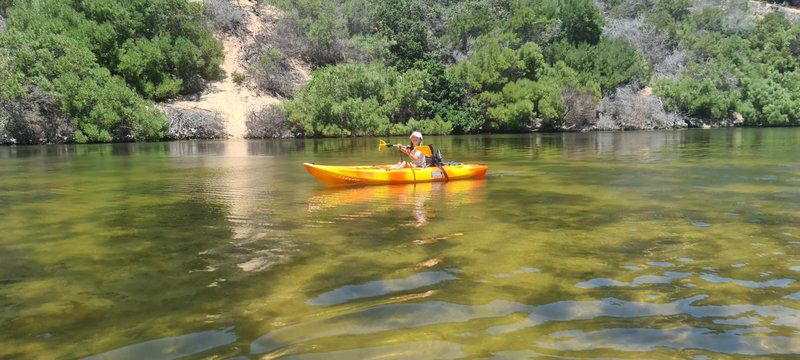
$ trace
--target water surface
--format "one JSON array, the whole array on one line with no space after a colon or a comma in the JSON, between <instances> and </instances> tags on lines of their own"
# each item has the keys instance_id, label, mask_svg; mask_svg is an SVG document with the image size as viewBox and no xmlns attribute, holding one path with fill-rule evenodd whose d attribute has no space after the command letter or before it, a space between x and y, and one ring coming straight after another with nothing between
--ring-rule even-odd
<instances>
[{"instance_id":1,"label":"water surface","mask_svg":"<svg viewBox=\"0 0 800 360\"><path fill-rule=\"evenodd\" d=\"M796 358L800 347L800 129L731 129L652 132L426 137L445 153L446 160L488 163L490 170L486 180L395 186L326 188L303 171L302 162L333 164L372 164L397 162L397 153L377 152L377 139L196 142L18 147L0 147L0 358L90 358L111 359L234 358L346 359L355 358L495 358L692 358L743 357Z\"/></svg>"}]
</instances>

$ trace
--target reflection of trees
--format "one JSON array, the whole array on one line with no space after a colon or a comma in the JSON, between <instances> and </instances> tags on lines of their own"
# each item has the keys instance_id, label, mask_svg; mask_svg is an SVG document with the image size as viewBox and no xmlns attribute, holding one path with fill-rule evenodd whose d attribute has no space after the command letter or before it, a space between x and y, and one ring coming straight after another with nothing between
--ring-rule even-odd
<instances>
[{"instance_id":1,"label":"reflection of trees","mask_svg":"<svg viewBox=\"0 0 800 360\"><path fill-rule=\"evenodd\" d=\"M186 171L172 169L169 162L146 160L163 158L166 148L159 144L115 144L77 147L77 157L56 164L77 170L62 172L56 177L46 175L47 168L34 167L21 172L37 182L38 198L28 200L19 196L7 198L15 215L0 222L0 228L13 235L11 244L21 250L25 259L46 271L4 289L3 305L15 308L15 321L0 324L4 337L0 347L12 353L20 346L34 346L25 352L38 353L36 342L21 339L39 336L54 336L41 346L60 351L53 357L69 357L90 354L95 351L123 345L119 339L135 339L143 333L152 338L168 335L177 328L185 330L202 326L203 314L212 312L215 295L207 285L220 275L207 272L190 272L207 267L198 253L231 236L225 208L202 193L188 194L170 191L193 180ZM99 333L103 336L89 345L83 340L95 338ZM40 156L55 156L46 152Z\"/></svg>"}]
</instances>

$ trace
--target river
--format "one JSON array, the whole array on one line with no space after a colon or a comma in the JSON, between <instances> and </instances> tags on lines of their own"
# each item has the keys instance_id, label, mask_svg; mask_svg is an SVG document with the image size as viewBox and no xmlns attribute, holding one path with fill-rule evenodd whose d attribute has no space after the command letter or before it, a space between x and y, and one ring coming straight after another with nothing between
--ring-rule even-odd
<instances>
[{"instance_id":1,"label":"river","mask_svg":"<svg viewBox=\"0 0 800 360\"><path fill-rule=\"evenodd\" d=\"M0 358L93 359L225 358L364 359L596 357L615 358L702 358L759 356L797 358L800 349L800 129L721 129L612 133L458 136L425 138L444 152L445 160L486 163L490 168L485 180L416 185L327 188L306 173L301 163L342 164L395 163L399 154L377 150L377 138L306 140L188 142L0 147Z\"/></svg>"}]
</instances>

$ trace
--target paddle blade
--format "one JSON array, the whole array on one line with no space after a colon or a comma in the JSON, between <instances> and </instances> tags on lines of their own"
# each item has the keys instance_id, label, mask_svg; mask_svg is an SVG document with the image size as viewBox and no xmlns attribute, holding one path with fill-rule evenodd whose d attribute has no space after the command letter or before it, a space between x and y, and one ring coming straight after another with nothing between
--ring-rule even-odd
<instances>
[{"instance_id":1,"label":"paddle blade","mask_svg":"<svg viewBox=\"0 0 800 360\"><path fill-rule=\"evenodd\" d=\"M388 145L385 141L381 140L379 140L379 151L384 149L388 147Z\"/></svg>"}]
</instances>

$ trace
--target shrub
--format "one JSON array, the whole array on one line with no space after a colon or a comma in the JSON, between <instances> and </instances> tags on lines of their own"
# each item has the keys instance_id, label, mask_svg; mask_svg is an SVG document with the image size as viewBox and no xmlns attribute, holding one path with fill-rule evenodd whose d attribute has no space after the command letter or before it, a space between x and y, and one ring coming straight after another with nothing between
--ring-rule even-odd
<instances>
[{"instance_id":1,"label":"shrub","mask_svg":"<svg viewBox=\"0 0 800 360\"><path fill-rule=\"evenodd\" d=\"M499 92L485 92L481 94L481 98L487 105L487 114L491 122L491 127L495 129L516 131L525 130L530 130L540 127L548 129L554 129L561 126L565 110L565 105L560 93L561 85L556 79L548 77L536 81L521 79L508 84Z\"/></svg>"},{"instance_id":2,"label":"shrub","mask_svg":"<svg viewBox=\"0 0 800 360\"><path fill-rule=\"evenodd\" d=\"M565 105L565 110L563 118L563 128L569 130L588 130L594 126L597 120L597 105L593 94L579 91L571 87L565 87L561 93L562 98Z\"/></svg>"},{"instance_id":3,"label":"shrub","mask_svg":"<svg viewBox=\"0 0 800 360\"><path fill-rule=\"evenodd\" d=\"M426 23L427 14L416 0L396 0L394 1L377 1L377 9L378 25L380 34L389 41L389 50L391 54L389 63L402 71L411 68L416 61L422 60L429 49L428 44L428 27Z\"/></svg>"},{"instance_id":4,"label":"shrub","mask_svg":"<svg viewBox=\"0 0 800 360\"><path fill-rule=\"evenodd\" d=\"M16 99L12 101L0 101L0 144L28 144L51 143L68 143L73 141L73 129L68 117L61 112L58 103L43 93L36 91L27 99Z\"/></svg>"},{"instance_id":5,"label":"shrub","mask_svg":"<svg viewBox=\"0 0 800 360\"><path fill-rule=\"evenodd\" d=\"M437 135L448 135L453 131L453 127L452 123L445 121L438 115L433 118L420 120L410 119L406 125L412 131L419 131L424 134ZM405 131L401 134L405 134L411 131Z\"/></svg>"},{"instance_id":6,"label":"shrub","mask_svg":"<svg viewBox=\"0 0 800 360\"><path fill-rule=\"evenodd\" d=\"M405 124L419 109L419 102L428 84L426 73L419 70L410 70L402 74L393 68L385 68L380 64L374 63L370 65L354 64L345 64L326 67L315 71L311 79L296 95L294 99L286 103L286 110L294 131L309 136L343 136L387 134L392 128L392 124Z\"/></svg>"},{"instance_id":7,"label":"shrub","mask_svg":"<svg viewBox=\"0 0 800 360\"><path fill-rule=\"evenodd\" d=\"M288 58L276 49L268 49L261 53L256 64L249 69L255 77L257 85L261 89L276 95L291 98L297 90L302 79L290 63Z\"/></svg>"},{"instance_id":8,"label":"shrub","mask_svg":"<svg viewBox=\"0 0 800 360\"><path fill-rule=\"evenodd\" d=\"M630 83L643 83L649 79L651 70L647 62L640 52L620 39L603 38L595 47L584 43L575 46L566 42L561 42L550 47L549 56L552 62L562 61L569 67L578 71L583 79L590 80L598 84L603 92L611 91L622 85Z\"/></svg>"},{"instance_id":9,"label":"shrub","mask_svg":"<svg viewBox=\"0 0 800 360\"><path fill-rule=\"evenodd\" d=\"M670 37L669 33L658 30L654 25L647 22L643 16L632 18L613 18L608 20L604 32L608 37L621 39L641 52L652 66L657 76L676 76L686 64L686 53L678 47L677 43Z\"/></svg>"},{"instance_id":10,"label":"shrub","mask_svg":"<svg viewBox=\"0 0 800 360\"><path fill-rule=\"evenodd\" d=\"M242 72L236 71L234 71L231 76L232 76L232 80L235 84L240 85L242 84L245 78L245 76Z\"/></svg>"},{"instance_id":11,"label":"shrub","mask_svg":"<svg viewBox=\"0 0 800 360\"><path fill-rule=\"evenodd\" d=\"M48 134L60 133L64 128L59 122L61 118L70 118L75 142L93 142L151 140L161 139L166 135L167 120L150 102L142 98L167 99L177 94L198 91L206 80L218 77L221 73L222 47L206 25L201 5L180 0L118 2L109 0L73 1L42 0L33 2L18 1L4 10L9 19L8 31L0 33L0 64L9 74L0 79L0 100L31 101L46 98L57 104L62 117L54 117L52 126L40 126L36 116L26 115L22 117L29 122L26 126L16 125L16 129L26 129L40 141L62 141ZM54 113L35 104L20 112L27 114Z\"/></svg>"},{"instance_id":12,"label":"shrub","mask_svg":"<svg viewBox=\"0 0 800 360\"><path fill-rule=\"evenodd\" d=\"M270 104L248 114L246 123L247 131L246 138L255 138L259 139L270 138L288 138L294 136L289 129L289 124L287 120L287 113L281 104Z\"/></svg>"},{"instance_id":13,"label":"shrub","mask_svg":"<svg viewBox=\"0 0 800 360\"><path fill-rule=\"evenodd\" d=\"M170 121L167 138L178 140L193 139L220 139L225 138L229 135L225 132L225 127L224 120L220 114L216 112L202 109L184 109L168 105L164 105L164 110Z\"/></svg>"},{"instance_id":14,"label":"shrub","mask_svg":"<svg viewBox=\"0 0 800 360\"><path fill-rule=\"evenodd\" d=\"M544 66L544 59L540 47L534 43L526 43L521 46L515 35L506 33L493 36L483 36L479 38L476 52L469 60L456 65L453 69L454 73L463 79L466 84L476 92L485 91L498 91L506 84L521 78L535 79Z\"/></svg>"},{"instance_id":15,"label":"shrub","mask_svg":"<svg viewBox=\"0 0 800 360\"><path fill-rule=\"evenodd\" d=\"M687 126L684 118L674 113L669 113L665 111L660 100L656 96L640 94L630 87L620 87L613 95L602 98L599 119L597 123L598 130L629 130L682 128Z\"/></svg>"},{"instance_id":16,"label":"shrub","mask_svg":"<svg viewBox=\"0 0 800 360\"><path fill-rule=\"evenodd\" d=\"M584 43L593 44L597 44L600 40L604 24L604 19L593 0L563 0L561 11L561 29L563 38L574 44Z\"/></svg>"},{"instance_id":17,"label":"shrub","mask_svg":"<svg viewBox=\"0 0 800 360\"><path fill-rule=\"evenodd\" d=\"M246 14L244 10L230 1L232 0L204 0L205 7L204 11L208 19L208 22L211 28L219 32L224 32L239 37L244 36L247 32L247 28L244 22L246 19Z\"/></svg>"},{"instance_id":18,"label":"shrub","mask_svg":"<svg viewBox=\"0 0 800 360\"><path fill-rule=\"evenodd\" d=\"M471 41L489 32L493 29L498 27L503 16L502 14L503 10L497 3L487 0L482 0L478 1L467 1L455 2L449 10L449 19L443 41L462 54L468 53Z\"/></svg>"}]
</instances>

